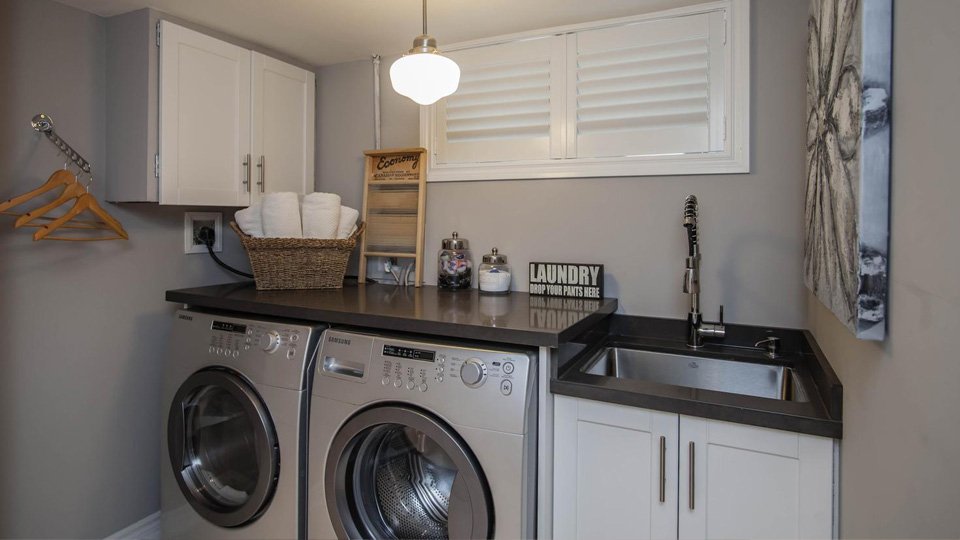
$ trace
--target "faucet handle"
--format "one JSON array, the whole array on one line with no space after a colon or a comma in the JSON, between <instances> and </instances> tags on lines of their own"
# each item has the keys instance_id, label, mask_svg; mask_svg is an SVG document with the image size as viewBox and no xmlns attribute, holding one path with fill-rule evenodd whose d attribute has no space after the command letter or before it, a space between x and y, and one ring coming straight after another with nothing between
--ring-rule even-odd
<instances>
[{"instance_id":1,"label":"faucet handle","mask_svg":"<svg viewBox=\"0 0 960 540\"><path fill-rule=\"evenodd\" d=\"M720 326L724 326L724 307L722 303L719 308L719 320L718 322Z\"/></svg>"}]
</instances>

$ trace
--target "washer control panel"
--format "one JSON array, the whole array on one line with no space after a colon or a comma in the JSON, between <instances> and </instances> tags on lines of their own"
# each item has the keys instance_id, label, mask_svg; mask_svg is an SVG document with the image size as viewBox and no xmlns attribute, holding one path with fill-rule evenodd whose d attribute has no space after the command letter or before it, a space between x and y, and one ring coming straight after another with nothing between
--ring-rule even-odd
<instances>
[{"instance_id":1,"label":"washer control panel","mask_svg":"<svg viewBox=\"0 0 960 540\"><path fill-rule=\"evenodd\" d=\"M535 351L517 348L497 350L463 344L436 343L328 328L324 333L311 393L316 397L360 406L391 401L415 404L453 424L525 435L530 427L529 418L536 418L536 355Z\"/></svg>"},{"instance_id":2,"label":"washer control panel","mask_svg":"<svg viewBox=\"0 0 960 540\"><path fill-rule=\"evenodd\" d=\"M330 329L325 334L318 369L326 376L357 382L378 382L380 387L398 397L407 392L430 393L442 388L445 393L457 391L461 393L475 391L490 396L511 396L516 388L521 389L526 387L532 353L500 351L417 342Z\"/></svg>"},{"instance_id":3,"label":"washer control panel","mask_svg":"<svg viewBox=\"0 0 960 540\"><path fill-rule=\"evenodd\" d=\"M402 345L382 339L376 339L374 345L373 360L381 367L381 386L426 392L432 388L449 387L458 387L465 391L472 389L481 390L486 394L511 395L515 385L525 384L529 358L522 354L463 348L441 347L426 349L424 344L417 344L417 349L405 349ZM414 356L394 354L400 350L413 352Z\"/></svg>"}]
</instances>

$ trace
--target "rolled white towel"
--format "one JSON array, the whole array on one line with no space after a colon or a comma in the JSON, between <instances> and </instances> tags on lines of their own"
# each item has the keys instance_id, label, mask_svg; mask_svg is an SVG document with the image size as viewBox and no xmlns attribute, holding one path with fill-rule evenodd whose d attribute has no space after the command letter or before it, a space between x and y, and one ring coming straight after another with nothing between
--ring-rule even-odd
<instances>
[{"instance_id":1,"label":"rolled white towel","mask_svg":"<svg viewBox=\"0 0 960 540\"><path fill-rule=\"evenodd\" d=\"M336 238L340 222L341 200L339 195L328 193L312 193L304 196L301 207L303 230L303 237L307 238L330 239Z\"/></svg>"},{"instance_id":2,"label":"rolled white towel","mask_svg":"<svg viewBox=\"0 0 960 540\"><path fill-rule=\"evenodd\" d=\"M341 206L340 211L340 219L336 239L346 239L352 234L357 227L357 220L359 217L359 211L355 209L345 206Z\"/></svg>"},{"instance_id":3,"label":"rolled white towel","mask_svg":"<svg viewBox=\"0 0 960 540\"><path fill-rule=\"evenodd\" d=\"M291 192L278 192L266 194L262 201L261 209L263 232L265 237L276 237L299 238L303 237L300 208L298 194Z\"/></svg>"},{"instance_id":4,"label":"rolled white towel","mask_svg":"<svg viewBox=\"0 0 960 540\"><path fill-rule=\"evenodd\" d=\"M260 203L257 203L247 208L241 209L235 213L235 220L240 229L249 236L254 237L264 237Z\"/></svg>"}]
</instances>

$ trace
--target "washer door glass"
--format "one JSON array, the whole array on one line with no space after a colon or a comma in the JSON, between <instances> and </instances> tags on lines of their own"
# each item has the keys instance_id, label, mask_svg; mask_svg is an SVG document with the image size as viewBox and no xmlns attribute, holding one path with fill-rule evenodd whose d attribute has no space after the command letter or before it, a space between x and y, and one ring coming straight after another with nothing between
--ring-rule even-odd
<instances>
[{"instance_id":1,"label":"washer door glass","mask_svg":"<svg viewBox=\"0 0 960 540\"><path fill-rule=\"evenodd\" d=\"M444 424L420 411L398 407L383 407L363 412L346 424L335 439L327 470L327 499L339 536L347 538L432 539L463 538L487 538L492 532L492 515L488 488L476 461L461 439Z\"/></svg>"},{"instance_id":2,"label":"washer door glass","mask_svg":"<svg viewBox=\"0 0 960 540\"><path fill-rule=\"evenodd\" d=\"M231 372L219 370L208 370L192 375L182 386L171 408L168 437L171 462L182 492L193 507L202 515L215 524L227 527L243 525L258 517L267 506L275 490L279 459L274 427L260 398L247 383Z\"/></svg>"}]
</instances>

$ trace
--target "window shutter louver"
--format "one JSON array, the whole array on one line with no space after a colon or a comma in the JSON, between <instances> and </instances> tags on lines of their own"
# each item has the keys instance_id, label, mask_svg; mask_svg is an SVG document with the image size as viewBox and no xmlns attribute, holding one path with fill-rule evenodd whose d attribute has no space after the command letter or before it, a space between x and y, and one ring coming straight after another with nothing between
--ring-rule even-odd
<instances>
[{"instance_id":1,"label":"window shutter louver","mask_svg":"<svg viewBox=\"0 0 960 540\"><path fill-rule=\"evenodd\" d=\"M449 54L461 67L461 79L458 91L438 104L438 162L454 163L549 159L557 141L555 137L559 130L554 127L553 116L559 104L554 95L559 90L556 82L562 74L556 60L557 53L556 38L550 38L502 44L463 51L456 51Z\"/></svg>"},{"instance_id":2,"label":"window shutter louver","mask_svg":"<svg viewBox=\"0 0 960 540\"><path fill-rule=\"evenodd\" d=\"M712 126L723 112L712 110L712 89L723 87L712 83L712 79L723 76L723 67L711 53L711 32L724 31L708 13L690 16L644 22L617 27L580 32L572 36L576 43L575 79L568 90L569 99L568 114L576 121L571 123L574 132L568 134L568 157L586 158L709 152L715 148Z\"/></svg>"}]
</instances>

